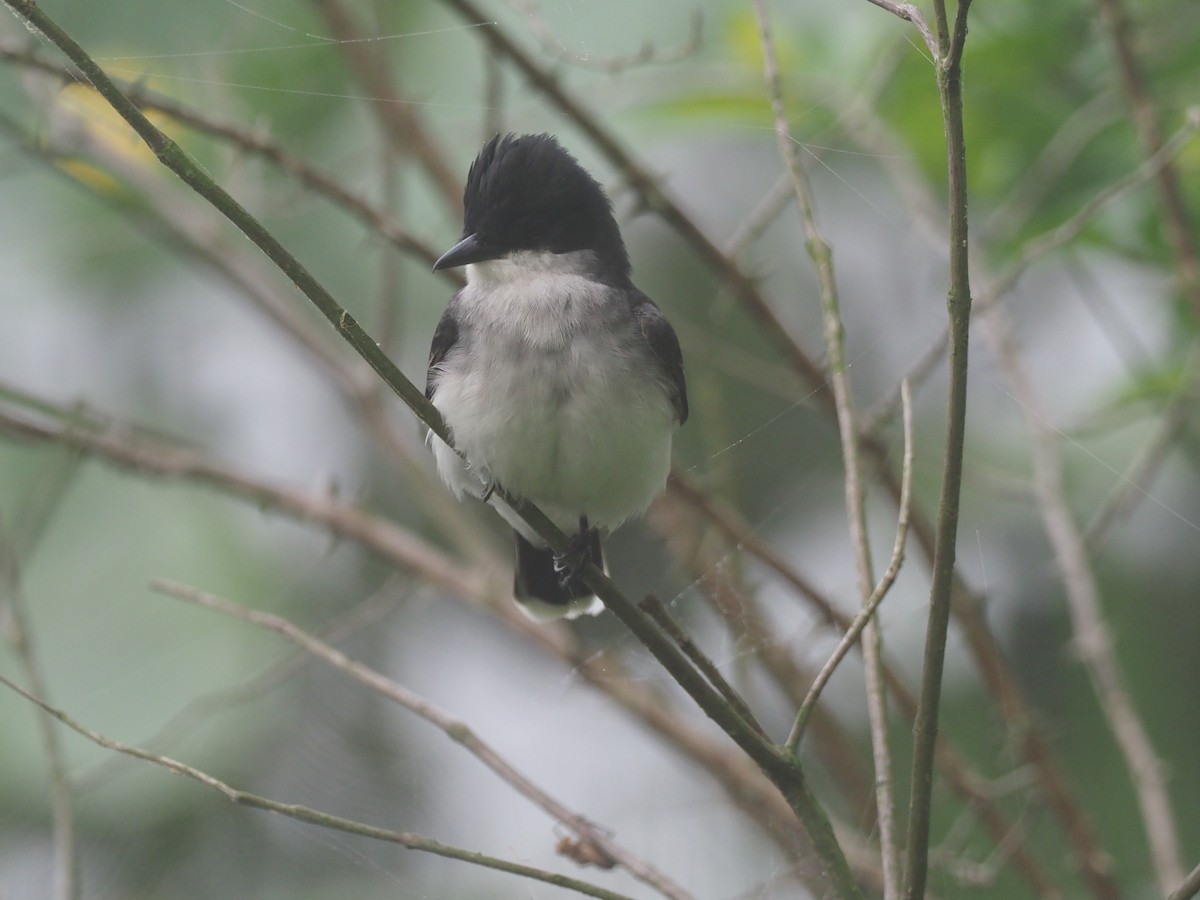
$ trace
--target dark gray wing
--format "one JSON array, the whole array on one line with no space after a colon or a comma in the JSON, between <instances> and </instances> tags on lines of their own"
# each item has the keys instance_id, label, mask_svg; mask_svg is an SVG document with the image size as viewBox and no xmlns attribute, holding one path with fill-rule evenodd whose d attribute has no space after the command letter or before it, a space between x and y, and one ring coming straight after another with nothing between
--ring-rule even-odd
<instances>
[{"instance_id":1,"label":"dark gray wing","mask_svg":"<svg viewBox=\"0 0 1200 900\"><path fill-rule=\"evenodd\" d=\"M635 291L632 302L632 311L642 334L661 367L661 373L670 395L670 400L680 425L687 421L689 411L681 350L675 331L655 303L639 291Z\"/></svg>"},{"instance_id":2,"label":"dark gray wing","mask_svg":"<svg viewBox=\"0 0 1200 900\"><path fill-rule=\"evenodd\" d=\"M459 331L456 310L458 296L456 295L445 310L435 330L430 349L425 392L426 397L431 400L442 370L442 364L446 356L458 340Z\"/></svg>"}]
</instances>

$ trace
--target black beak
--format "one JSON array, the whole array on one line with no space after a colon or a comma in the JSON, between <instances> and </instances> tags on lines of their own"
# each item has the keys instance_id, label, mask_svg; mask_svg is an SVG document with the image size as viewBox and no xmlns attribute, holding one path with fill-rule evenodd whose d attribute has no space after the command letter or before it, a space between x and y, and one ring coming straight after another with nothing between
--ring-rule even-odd
<instances>
[{"instance_id":1,"label":"black beak","mask_svg":"<svg viewBox=\"0 0 1200 900\"><path fill-rule=\"evenodd\" d=\"M497 258L497 253L489 247L474 234L469 234L442 255L434 264L433 271L456 267Z\"/></svg>"}]
</instances>

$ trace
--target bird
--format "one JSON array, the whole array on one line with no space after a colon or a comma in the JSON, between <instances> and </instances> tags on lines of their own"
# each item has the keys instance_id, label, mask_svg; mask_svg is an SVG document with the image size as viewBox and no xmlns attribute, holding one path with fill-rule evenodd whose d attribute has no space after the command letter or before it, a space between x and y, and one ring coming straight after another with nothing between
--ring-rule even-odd
<instances>
[{"instance_id":1,"label":"bird","mask_svg":"<svg viewBox=\"0 0 1200 900\"><path fill-rule=\"evenodd\" d=\"M608 196L591 174L550 134L507 134L488 139L469 169L463 193L463 236L434 264L434 271L466 266L466 284L450 300L434 332L428 360L426 396L442 415L454 447L430 434L438 474L454 494L488 500L515 531L514 598L536 620L597 614L605 608L581 577L588 561L605 571L602 535L642 512L664 491L670 468L674 432L689 418L682 352L675 331L657 305L633 285L629 257ZM570 538L568 553L556 554L503 499L504 495L533 503Z\"/></svg>"}]
</instances>

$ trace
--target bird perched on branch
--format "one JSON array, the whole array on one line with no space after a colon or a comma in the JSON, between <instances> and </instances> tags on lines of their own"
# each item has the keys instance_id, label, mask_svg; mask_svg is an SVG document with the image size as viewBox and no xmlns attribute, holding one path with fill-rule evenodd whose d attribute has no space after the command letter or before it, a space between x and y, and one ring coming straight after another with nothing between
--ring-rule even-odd
<instances>
[{"instance_id":1,"label":"bird perched on branch","mask_svg":"<svg viewBox=\"0 0 1200 900\"><path fill-rule=\"evenodd\" d=\"M599 184L551 135L510 135L490 139L471 166L464 191L464 237L435 262L434 270L466 266L467 284L451 300L436 329L429 356L426 393L450 429L455 449L431 436L439 475L454 492L490 499L516 532L515 598L536 618L593 614L604 608L580 577L588 561L603 569L601 533L640 513L663 491L669 470L673 432L689 415L682 358L676 334L657 306L631 283L629 259L608 198ZM571 538L569 552L557 556L493 490L499 484L507 495L534 503Z\"/></svg>"}]
</instances>

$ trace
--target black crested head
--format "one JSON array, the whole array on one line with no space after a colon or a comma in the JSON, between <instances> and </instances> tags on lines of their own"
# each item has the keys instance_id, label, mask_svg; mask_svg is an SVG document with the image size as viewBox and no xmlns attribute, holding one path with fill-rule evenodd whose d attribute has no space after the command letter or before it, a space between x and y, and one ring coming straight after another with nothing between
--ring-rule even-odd
<instances>
[{"instance_id":1,"label":"black crested head","mask_svg":"<svg viewBox=\"0 0 1200 900\"><path fill-rule=\"evenodd\" d=\"M630 264L609 200L600 184L549 134L495 136L485 145L470 168L464 192L464 235L474 235L496 258L512 251L537 250L559 253L587 250L596 254L597 274L623 282L628 280Z\"/></svg>"}]
</instances>

